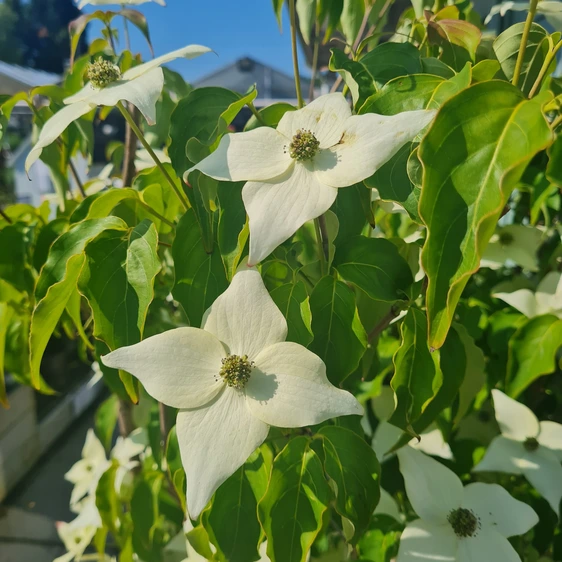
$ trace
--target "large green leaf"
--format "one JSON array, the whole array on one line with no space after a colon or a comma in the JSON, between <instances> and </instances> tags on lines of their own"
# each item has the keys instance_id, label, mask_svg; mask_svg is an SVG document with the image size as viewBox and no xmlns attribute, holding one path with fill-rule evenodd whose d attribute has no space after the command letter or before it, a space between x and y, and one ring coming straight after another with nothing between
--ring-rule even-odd
<instances>
[{"instance_id":1,"label":"large green leaf","mask_svg":"<svg viewBox=\"0 0 562 562\"><path fill-rule=\"evenodd\" d=\"M505 82L491 81L474 85L450 99L441 109L432 126L420 145L419 156L424 168L422 189L419 207L420 215L429 232L422 255L422 262L429 281L426 296L429 327L428 333L430 345L438 349L443 343L450 326L456 305L471 274L478 269L482 253L494 231L498 219L507 199L532 157L551 143L552 133L542 114L540 99L527 100L517 88Z\"/></svg>"},{"instance_id":2,"label":"large green leaf","mask_svg":"<svg viewBox=\"0 0 562 562\"><path fill-rule=\"evenodd\" d=\"M30 292L33 286L33 278L28 261L27 249L29 244L29 229L22 223L15 223L6 226L0 230L0 278L6 281L19 291Z\"/></svg>"},{"instance_id":3,"label":"large green leaf","mask_svg":"<svg viewBox=\"0 0 562 562\"><path fill-rule=\"evenodd\" d=\"M369 238L361 236L357 236L350 239L337 250L334 265L340 275L347 281L356 285L368 294L374 300L392 303L393 302L407 300L407 291L413 282L411 270L407 263L400 255L397 247L386 239L380 238Z\"/></svg>"},{"instance_id":4,"label":"large green leaf","mask_svg":"<svg viewBox=\"0 0 562 562\"><path fill-rule=\"evenodd\" d=\"M521 394L532 382L541 376L554 372L556 368L556 352L562 345L562 320L552 315L545 315L530 319L518 329L510 339L508 348L509 352L508 358L506 387L509 395L515 398Z\"/></svg>"},{"instance_id":5,"label":"large green leaf","mask_svg":"<svg viewBox=\"0 0 562 562\"><path fill-rule=\"evenodd\" d=\"M287 340L306 346L312 341L313 337L311 329L311 315L309 298L302 280L294 283L287 283L275 288L271 292L271 297L283 314L287 321L288 329Z\"/></svg>"},{"instance_id":6,"label":"large green leaf","mask_svg":"<svg viewBox=\"0 0 562 562\"><path fill-rule=\"evenodd\" d=\"M532 23L528 38L518 85L524 93L528 94L538 76L549 49L548 34L544 28L538 24ZM509 27L498 36L494 42L493 48L502 70L508 80L512 80L519 51L525 23L521 22Z\"/></svg>"},{"instance_id":7,"label":"large green leaf","mask_svg":"<svg viewBox=\"0 0 562 562\"><path fill-rule=\"evenodd\" d=\"M122 220L115 217L81 222L63 234L53 243L46 262L41 271L35 290L36 305L32 315L29 340L30 346L30 366L32 383L37 389L40 385L40 364L47 344L57 325L59 320L76 288L79 275L85 260L84 249L88 243L106 229L114 229L125 230L126 226Z\"/></svg>"},{"instance_id":8,"label":"large green leaf","mask_svg":"<svg viewBox=\"0 0 562 562\"><path fill-rule=\"evenodd\" d=\"M161 268L157 253L158 236L154 225L147 221L142 221L139 225L125 233L117 230L108 230L87 245L86 252L87 259L79 278L79 289L87 299L93 312L94 326L94 336L106 343L111 350L139 342L142 338L147 312L154 295L154 278Z\"/></svg>"},{"instance_id":9,"label":"large green leaf","mask_svg":"<svg viewBox=\"0 0 562 562\"><path fill-rule=\"evenodd\" d=\"M258 504L258 513L268 541L267 554L272 562L305 562L311 546L321 529L323 517L330 500L330 490L324 475L321 462L306 437L296 437L291 440L274 460L271 476L267 492Z\"/></svg>"},{"instance_id":10,"label":"large green leaf","mask_svg":"<svg viewBox=\"0 0 562 562\"><path fill-rule=\"evenodd\" d=\"M5 407L8 407L7 395L6 394L4 365L5 363L5 356L6 338L9 325L14 312L12 307L7 302L0 302L0 404Z\"/></svg>"},{"instance_id":11,"label":"large green leaf","mask_svg":"<svg viewBox=\"0 0 562 562\"><path fill-rule=\"evenodd\" d=\"M360 61L373 78L378 88L382 87L386 83L396 77L422 73L423 71L420 53L410 42L402 43L385 42L379 45L360 59Z\"/></svg>"},{"instance_id":12,"label":"large green leaf","mask_svg":"<svg viewBox=\"0 0 562 562\"><path fill-rule=\"evenodd\" d=\"M271 451L265 445L253 453L244 465L239 469L217 490L210 508L203 513L202 522L207 531L210 540L217 550L213 559L222 562L249 562L259 559L258 546L261 536L261 527L257 517L257 503L266 493L273 459Z\"/></svg>"},{"instance_id":13,"label":"large green leaf","mask_svg":"<svg viewBox=\"0 0 562 562\"><path fill-rule=\"evenodd\" d=\"M365 13L365 4L364 0L343 0L343 9L341 13L340 22L344 36L348 44L351 45L356 41Z\"/></svg>"},{"instance_id":14,"label":"large green leaf","mask_svg":"<svg viewBox=\"0 0 562 562\"><path fill-rule=\"evenodd\" d=\"M125 233L121 231L108 230L89 243L86 249L86 259L78 281L80 291L88 301L93 313L94 326L93 331L94 336L105 343L112 350L141 341L149 307L154 295L154 278L161 268L157 253L158 238L155 226L150 221L143 221L139 225ZM129 395L134 402L138 400L135 383L130 374L120 371L119 375Z\"/></svg>"},{"instance_id":15,"label":"large green leaf","mask_svg":"<svg viewBox=\"0 0 562 562\"><path fill-rule=\"evenodd\" d=\"M205 252L194 211L190 209L183 216L177 225L176 236L172 246L172 251L175 267L175 280L172 292L174 297L183 307L192 326L200 326L204 312L227 287L228 283L223 263L217 247L209 254Z\"/></svg>"},{"instance_id":16,"label":"large green leaf","mask_svg":"<svg viewBox=\"0 0 562 562\"><path fill-rule=\"evenodd\" d=\"M333 384L338 385L350 374L356 369L366 348L366 335L357 313L355 296L352 290L344 283L330 276L326 276L320 280L314 289L310 297L310 307L312 314L312 331L315 337L308 348L323 359L327 367L327 376Z\"/></svg>"},{"instance_id":17,"label":"large green leaf","mask_svg":"<svg viewBox=\"0 0 562 562\"><path fill-rule=\"evenodd\" d=\"M350 522L354 530L353 535L347 539L354 545L368 528L371 518L380 498L379 478L380 474L380 466L372 447L368 444L360 436L346 428L335 426L325 426L316 434L322 438L324 453L324 467L329 477L333 482L336 495L336 511Z\"/></svg>"},{"instance_id":18,"label":"large green leaf","mask_svg":"<svg viewBox=\"0 0 562 562\"><path fill-rule=\"evenodd\" d=\"M442 376L434 358L427 345L427 329L425 315L419 309L410 308L402 324L401 330L402 342L394 357L395 372L390 384L396 395L396 407L389 421L409 433L416 434L413 425L422 414L427 406L437 393L442 383Z\"/></svg>"},{"instance_id":19,"label":"large green leaf","mask_svg":"<svg viewBox=\"0 0 562 562\"><path fill-rule=\"evenodd\" d=\"M373 94L376 90L373 78L362 63L357 61L351 60L342 50L333 48L331 51L331 57L329 63L329 67L332 72L339 72L352 95L353 105L357 108L361 107L367 98Z\"/></svg>"}]
</instances>

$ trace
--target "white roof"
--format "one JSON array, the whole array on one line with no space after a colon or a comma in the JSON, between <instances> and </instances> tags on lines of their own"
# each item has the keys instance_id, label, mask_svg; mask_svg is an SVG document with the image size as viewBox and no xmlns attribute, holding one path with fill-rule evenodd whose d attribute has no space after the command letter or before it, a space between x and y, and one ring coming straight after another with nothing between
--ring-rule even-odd
<instances>
[{"instance_id":1,"label":"white roof","mask_svg":"<svg viewBox=\"0 0 562 562\"><path fill-rule=\"evenodd\" d=\"M2 76L5 76L30 88L40 86L59 83L61 80L61 76L57 74L11 64L1 61L0 62L0 81Z\"/></svg>"}]
</instances>

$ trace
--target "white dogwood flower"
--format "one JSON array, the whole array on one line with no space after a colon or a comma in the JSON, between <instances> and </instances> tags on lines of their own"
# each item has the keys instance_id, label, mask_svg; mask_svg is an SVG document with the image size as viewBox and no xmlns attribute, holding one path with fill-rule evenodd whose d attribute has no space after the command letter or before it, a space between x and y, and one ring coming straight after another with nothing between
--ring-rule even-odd
<instances>
[{"instance_id":1,"label":"white dogwood flower","mask_svg":"<svg viewBox=\"0 0 562 562\"><path fill-rule=\"evenodd\" d=\"M99 6L112 5L118 4L121 5L138 5L143 4L149 2L154 2L162 6L166 6L165 0L81 0L77 5L78 9L83 9L87 5Z\"/></svg>"},{"instance_id":2,"label":"white dogwood flower","mask_svg":"<svg viewBox=\"0 0 562 562\"><path fill-rule=\"evenodd\" d=\"M553 271L548 273L539 283L535 292L525 288L518 288L514 282L508 282L500 284L494 291L493 296L502 300L522 313L529 318L547 314L553 314L562 319L562 273Z\"/></svg>"},{"instance_id":3,"label":"white dogwood flower","mask_svg":"<svg viewBox=\"0 0 562 562\"><path fill-rule=\"evenodd\" d=\"M185 173L186 182L190 172L196 169L213 178L225 181L247 181L242 194L250 225L250 247L249 264L256 264L270 254L276 247L289 238L306 222L319 216L330 208L337 196L337 188L350 186L370 176L406 143L414 139L430 122L436 112L427 110L405 112L391 116L369 114L352 116L349 105L342 93L333 93L318 98L302 109L284 113L276 130L268 127L260 127L250 131L225 135L214 152Z\"/></svg>"},{"instance_id":4,"label":"white dogwood flower","mask_svg":"<svg viewBox=\"0 0 562 562\"><path fill-rule=\"evenodd\" d=\"M71 509L76 512L82 512L83 498L94 494L101 476L112 465L112 461L118 463L115 475L115 488L118 493L123 480L129 471L139 464L136 458L147 448L147 438L145 430L139 428L125 438L119 436L111 453L111 460L106 457L105 449L101 442L96 436L93 429L88 429L86 439L82 452L82 458L74 464L65 475L65 479L74 484L70 502Z\"/></svg>"},{"instance_id":5,"label":"white dogwood flower","mask_svg":"<svg viewBox=\"0 0 562 562\"><path fill-rule=\"evenodd\" d=\"M257 270L245 270L237 273L228 289L216 299L203 318L202 329L193 327L177 328L149 338L137 344L115 350L101 359L105 365L127 371L139 379L148 393L161 402L180 410L177 417L177 435L188 484L187 501L191 518L197 517L220 485L244 463L252 452L265 441L270 425L285 427L300 427L317 424L332 417L362 413L362 408L352 395L331 385L326 376L326 366L320 358L302 346L285 340L287 333L286 320L271 298Z\"/></svg>"},{"instance_id":6,"label":"white dogwood flower","mask_svg":"<svg viewBox=\"0 0 562 562\"><path fill-rule=\"evenodd\" d=\"M53 562L70 562L75 559L79 561L84 552L93 540L97 530L103 526L99 513L95 504L95 497L90 497L84 504L83 508L78 516L72 521L68 523L64 522L57 522L56 526L57 532L67 551L65 554L55 559Z\"/></svg>"},{"instance_id":7,"label":"white dogwood flower","mask_svg":"<svg viewBox=\"0 0 562 562\"><path fill-rule=\"evenodd\" d=\"M513 498L504 488L495 484L473 483L463 488L461 480L449 469L437 461L410 447L404 447L398 453L400 469L405 481L406 492L414 510L420 518L408 524L401 537L397 562L425 562L429 561L450 562L520 562L519 556L506 538L523 534L539 522L538 516L530 506Z\"/></svg>"},{"instance_id":8,"label":"white dogwood flower","mask_svg":"<svg viewBox=\"0 0 562 562\"><path fill-rule=\"evenodd\" d=\"M111 466L111 462L107 459L104 447L101 442L96 436L93 429L89 429L87 433L85 443L82 450L82 458L74 464L71 468L65 475L65 479L75 485L71 493L70 506L75 510L77 509L81 500L87 495L94 493L100 478L107 469Z\"/></svg>"},{"instance_id":9,"label":"white dogwood flower","mask_svg":"<svg viewBox=\"0 0 562 562\"><path fill-rule=\"evenodd\" d=\"M154 124L156 117L156 104L162 92L164 81L161 65L181 57L191 59L211 51L209 48L198 45L189 45L132 68L121 74L118 66L100 57L89 66L88 73L90 80L78 93L64 99L65 107L56 113L43 125L37 142L28 155L25 164L26 172L30 169L31 165L39 158L42 150L56 140L71 123L98 106L114 106L121 101L129 102L138 108L149 124Z\"/></svg>"},{"instance_id":10,"label":"white dogwood flower","mask_svg":"<svg viewBox=\"0 0 562 562\"><path fill-rule=\"evenodd\" d=\"M559 507L562 496L562 425L551 421L538 421L535 415L528 407L497 390L492 390L496 418L502 433L492 441L482 461L475 467L473 471L495 471L523 475L548 502L556 513L560 516Z\"/></svg>"},{"instance_id":11,"label":"white dogwood flower","mask_svg":"<svg viewBox=\"0 0 562 562\"><path fill-rule=\"evenodd\" d=\"M395 408L394 393L390 386L383 385L380 394L371 400L373 411L380 422L375 430L372 440L372 446L380 462L387 460L394 455L388 453L405 433L399 428L388 422ZM449 446L446 442L441 431L436 424L432 424L420 435L420 439L414 438L409 441L408 445L430 455L437 456L447 459L452 459L453 455Z\"/></svg>"},{"instance_id":12,"label":"white dogwood flower","mask_svg":"<svg viewBox=\"0 0 562 562\"><path fill-rule=\"evenodd\" d=\"M530 271L538 271L538 266L537 251L543 242L544 236L543 232L537 228L529 226L513 224L498 228L490 240L482 255L480 267L486 267L494 270L506 266L518 265Z\"/></svg>"}]
</instances>

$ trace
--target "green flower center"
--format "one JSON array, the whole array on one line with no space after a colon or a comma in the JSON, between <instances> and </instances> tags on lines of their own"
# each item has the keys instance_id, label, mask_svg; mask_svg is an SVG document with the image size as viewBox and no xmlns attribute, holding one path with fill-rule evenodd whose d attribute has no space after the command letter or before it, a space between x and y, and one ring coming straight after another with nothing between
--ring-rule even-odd
<instances>
[{"instance_id":1,"label":"green flower center","mask_svg":"<svg viewBox=\"0 0 562 562\"><path fill-rule=\"evenodd\" d=\"M474 514L472 510L464 508L460 508L451 511L447 518L455 533L460 538L466 538L474 536L481 527L479 518Z\"/></svg>"},{"instance_id":2,"label":"green flower center","mask_svg":"<svg viewBox=\"0 0 562 562\"><path fill-rule=\"evenodd\" d=\"M526 439L524 443L524 447L527 451L532 452L536 451L539 447L539 443L536 438L530 437Z\"/></svg>"},{"instance_id":3,"label":"green flower center","mask_svg":"<svg viewBox=\"0 0 562 562\"><path fill-rule=\"evenodd\" d=\"M244 388L250 377L254 364L253 362L248 360L248 356L228 355L226 358L222 359L222 366L219 373L225 383L229 386L240 390Z\"/></svg>"},{"instance_id":4,"label":"green flower center","mask_svg":"<svg viewBox=\"0 0 562 562\"><path fill-rule=\"evenodd\" d=\"M299 129L294 136L289 146L289 153L292 158L299 161L304 161L312 159L318 151L320 143L312 132L308 130Z\"/></svg>"},{"instance_id":5,"label":"green flower center","mask_svg":"<svg viewBox=\"0 0 562 562\"><path fill-rule=\"evenodd\" d=\"M111 62L106 60L99 56L95 62L89 64L87 70L87 76L93 86L99 89L105 88L105 87L119 79L121 75L119 67Z\"/></svg>"},{"instance_id":6,"label":"green flower center","mask_svg":"<svg viewBox=\"0 0 562 562\"><path fill-rule=\"evenodd\" d=\"M511 245L514 241L514 239L513 235L508 232L501 232L499 236L499 241L502 246L507 246Z\"/></svg>"}]
</instances>

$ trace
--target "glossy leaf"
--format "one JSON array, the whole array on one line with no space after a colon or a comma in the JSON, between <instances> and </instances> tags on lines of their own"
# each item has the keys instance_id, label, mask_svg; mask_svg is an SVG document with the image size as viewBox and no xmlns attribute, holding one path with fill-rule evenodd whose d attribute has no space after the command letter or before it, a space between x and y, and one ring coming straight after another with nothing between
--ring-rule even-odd
<instances>
[{"instance_id":1,"label":"glossy leaf","mask_svg":"<svg viewBox=\"0 0 562 562\"><path fill-rule=\"evenodd\" d=\"M292 439L274 460L271 476L267 492L258 505L258 514L267 538L267 554L272 562L305 562L311 546L321 530L323 517L330 500L330 489L324 475L321 461L311 447L308 438L300 436Z\"/></svg>"},{"instance_id":2,"label":"glossy leaf","mask_svg":"<svg viewBox=\"0 0 562 562\"><path fill-rule=\"evenodd\" d=\"M334 426L325 426L316 434L322 438L324 453L324 467L329 478L333 481L336 498L336 511L351 523L354 533L348 540L353 544L362 536L369 526L374 511L379 501L380 495L379 479L380 473L380 466L372 447L356 433L342 427Z\"/></svg>"},{"instance_id":3,"label":"glossy leaf","mask_svg":"<svg viewBox=\"0 0 562 562\"><path fill-rule=\"evenodd\" d=\"M333 385L340 385L344 379L356 369L366 347L366 335L357 313L355 298L353 291L344 283L330 276L326 276L320 280L314 289L310 297L310 307L312 314L312 331L315 337L308 348L323 359L327 367L327 375Z\"/></svg>"},{"instance_id":4,"label":"glossy leaf","mask_svg":"<svg viewBox=\"0 0 562 562\"><path fill-rule=\"evenodd\" d=\"M429 232L422 255L422 262L429 281L426 297L428 314L430 346L437 348L443 344L461 293L471 274L478 269L481 255L494 231L496 223L507 199L531 158L550 144L552 134L542 114L540 99L527 100L518 89L505 82L491 81L474 85L449 100L441 109L436 119L420 145L419 156L424 168L423 183L419 207L420 215Z\"/></svg>"},{"instance_id":5,"label":"glossy leaf","mask_svg":"<svg viewBox=\"0 0 562 562\"><path fill-rule=\"evenodd\" d=\"M205 311L228 286L225 270L217 247L209 254L205 252L202 241L201 233L193 210L189 210L183 215L177 226L175 239L172 246L172 251L175 267L175 281L172 291L173 297L183 306L192 326L199 327Z\"/></svg>"},{"instance_id":6,"label":"glossy leaf","mask_svg":"<svg viewBox=\"0 0 562 562\"><path fill-rule=\"evenodd\" d=\"M329 63L329 67L332 72L339 72L352 95L353 105L357 108L361 107L367 98L376 92L376 90L373 78L362 63L357 61L351 60L342 50L333 48L331 51L331 57Z\"/></svg>"},{"instance_id":7,"label":"glossy leaf","mask_svg":"<svg viewBox=\"0 0 562 562\"><path fill-rule=\"evenodd\" d=\"M287 321L288 329L287 341L292 341L308 347L313 338L311 327L311 314L309 298L302 280L295 283L287 283L273 289L270 294L273 300L284 316Z\"/></svg>"},{"instance_id":8,"label":"glossy leaf","mask_svg":"<svg viewBox=\"0 0 562 562\"><path fill-rule=\"evenodd\" d=\"M395 394L396 407L389 421L403 430L412 434L416 434L413 425L423 413L428 404L435 396L442 383L442 377L434 357L427 346L427 335L426 318L422 311L415 308L410 308L401 326L401 334L402 342L393 359L395 371L390 384Z\"/></svg>"},{"instance_id":9,"label":"glossy leaf","mask_svg":"<svg viewBox=\"0 0 562 562\"><path fill-rule=\"evenodd\" d=\"M507 374L507 391L510 396L516 398L535 380L541 376L554 372L556 368L556 352L562 345L562 320L552 315L543 315L531 319L521 326L509 340Z\"/></svg>"},{"instance_id":10,"label":"glossy leaf","mask_svg":"<svg viewBox=\"0 0 562 562\"><path fill-rule=\"evenodd\" d=\"M400 255L396 246L384 238L369 238L361 236L357 236L350 239L338 249L334 262L334 266L345 280L354 284L364 291L374 300L392 303L398 301L407 300L407 291L413 282L412 273L407 263Z\"/></svg>"},{"instance_id":11,"label":"glossy leaf","mask_svg":"<svg viewBox=\"0 0 562 562\"><path fill-rule=\"evenodd\" d=\"M261 535L261 527L257 517L257 503L266 493L273 459L271 452L267 447L262 447L252 454L245 464L232 475L216 492L211 507L203 513L202 522L207 531L210 540L217 550L214 559L223 562L247 562L259 559L258 546Z\"/></svg>"},{"instance_id":12,"label":"glossy leaf","mask_svg":"<svg viewBox=\"0 0 562 562\"><path fill-rule=\"evenodd\" d=\"M125 230L126 226L121 219L110 217L105 219L86 221L79 223L61 236L54 243L36 285L35 291L36 305L32 315L30 333L30 359L31 379L34 386L38 388L40 384L40 366L42 357L48 342L56 327L77 284L79 275L85 260L84 247L94 238L107 228Z\"/></svg>"},{"instance_id":13,"label":"glossy leaf","mask_svg":"<svg viewBox=\"0 0 562 562\"><path fill-rule=\"evenodd\" d=\"M386 83L395 78L412 74L417 74L423 71L419 52L410 42L402 43L387 42L379 45L360 59L360 61L374 79L377 87L381 87Z\"/></svg>"},{"instance_id":14,"label":"glossy leaf","mask_svg":"<svg viewBox=\"0 0 562 562\"><path fill-rule=\"evenodd\" d=\"M524 93L528 94L538 76L549 49L548 40L548 34L544 28L538 24L532 23L528 38L518 85ZM501 33L494 42L493 48L502 70L508 80L512 80L519 51L525 23L521 22L513 25Z\"/></svg>"},{"instance_id":15,"label":"glossy leaf","mask_svg":"<svg viewBox=\"0 0 562 562\"><path fill-rule=\"evenodd\" d=\"M342 30L348 44L351 45L356 41L363 19L365 12L365 4L364 0L343 0L343 8L340 19Z\"/></svg>"}]
</instances>

